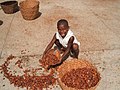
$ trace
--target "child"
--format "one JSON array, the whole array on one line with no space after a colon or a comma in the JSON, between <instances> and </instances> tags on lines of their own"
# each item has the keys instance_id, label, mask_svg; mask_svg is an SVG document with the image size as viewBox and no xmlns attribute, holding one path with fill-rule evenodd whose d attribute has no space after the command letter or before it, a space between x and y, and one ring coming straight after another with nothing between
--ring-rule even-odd
<instances>
[{"instance_id":1,"label":"child","mask_svg":"<svg viewBox=\"0 0 120 90\"><path fill-rule=\"evenodd\" d=\"M73 59L74 58L78 58L79 52L79 48L80 44L77 40L75 36L74 36L72 31L70 29L68 23L68 21L64 19L62 19L57 22L57 26L58 32L56 32L54 36L53 37L53 38L49 44L48 45L44 52L43 56L43 58L45 54L52 48L55 43L56 45L61 52L63 52L63 53L60 59L61 62L55 65L50 65L52 66L48 67L48 69L52 67L54 67L58 65L61 65L65 59L65 57L69 55L70 54L72 54Z\"/></svg>"}]
</instances>

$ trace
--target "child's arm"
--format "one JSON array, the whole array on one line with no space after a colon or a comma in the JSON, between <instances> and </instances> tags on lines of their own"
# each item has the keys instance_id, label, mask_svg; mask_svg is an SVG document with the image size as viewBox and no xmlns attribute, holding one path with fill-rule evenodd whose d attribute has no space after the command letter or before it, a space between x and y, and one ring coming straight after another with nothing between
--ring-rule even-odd
<instances>
[{"instance_id":1,"label":"child's arm","mask_svg":"<svg viewBox=\"0 0 120 90\"><path fill-rule=\"evenodd\" d=\"M55 34L52 39L51 41L46 48L43 54L43 58L45 54L51 49L54 44L56 40L56 34Z\"/></svg>"}]
</instances>

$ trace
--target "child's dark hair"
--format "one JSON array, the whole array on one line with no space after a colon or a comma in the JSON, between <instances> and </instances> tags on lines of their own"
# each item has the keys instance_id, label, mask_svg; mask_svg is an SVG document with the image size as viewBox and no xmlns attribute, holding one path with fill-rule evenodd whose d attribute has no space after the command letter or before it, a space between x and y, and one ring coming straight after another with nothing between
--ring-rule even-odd
<instances>
[{"instance_id":1,"label":"child's dark hair","mask_svg":"<svg viewBox=\"0 0 120 90\"><path fill-rule=\"evenodd\" d=\"M68 21L64 19L61 19L57 22L57 26L62 25L69 27L68 25Z\"/></svg>"}]
</instances>

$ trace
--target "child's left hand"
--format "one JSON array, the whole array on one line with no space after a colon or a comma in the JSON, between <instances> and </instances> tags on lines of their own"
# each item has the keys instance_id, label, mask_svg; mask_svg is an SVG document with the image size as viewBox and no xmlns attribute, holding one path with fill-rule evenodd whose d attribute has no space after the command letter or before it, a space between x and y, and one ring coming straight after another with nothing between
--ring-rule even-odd
<instances>
[{"instance_id":1,"label":"child's left hand","mask_svg":"<svg viewBox=\"0 0 120 90\"><path fill-rule=\"evenodd\" d=\"M61 62L54 65L51 65L47 67L48 71L50 68L54 68L61 65L63 62Z\"/></svg>"}]
</instances>

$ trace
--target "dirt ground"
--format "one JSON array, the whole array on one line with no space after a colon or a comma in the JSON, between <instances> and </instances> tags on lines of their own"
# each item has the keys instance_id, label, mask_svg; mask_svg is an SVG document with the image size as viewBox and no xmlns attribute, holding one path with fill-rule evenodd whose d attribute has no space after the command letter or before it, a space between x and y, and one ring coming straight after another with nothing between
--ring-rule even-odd
<instances>
[{"instance_id":1,"label":"dirt ground","mask_svg":"<svg viewBox=\"0 0 120 90\"><path fill-rule=\"evenodd\" d=\"M5 14L1 8L0 11L0 18L3 22L3 23L0 27L0 65L2 65L8 56L12 54L13 55L18 57L21 56L26 55L28 56L35 55L37 58L38 61L39 59L43 53L44 50L52 38L52 37L57 30L56 25L57 21L62 18L67 19L69 23L71 29L81 44L80 46L80 50L79 59L85 59L89 61L95 65L100 73L101 75L101 79L99 84L96 90L120 90L120 29L120 0L62 0L64 1L56 0L40 0L39 11L41 14L37 19L29 21L23 19L23 18L20 11L17 12L13 14ZM27 89L23 88L14 87L14 85L11 85L7 79L3 79L4 77L2 72L0 75L0 90L25 90ZM52 88L51 86L52 90L62 90L62 89L59 85L59 83L53 87ZM35 61L36 62L29 64L33 67L35 66L39 63ZM22 1L23 0L18 0L18 2ZM4 0L0 0L1 3ZM29 59L33 61L35 60L33 59Z\"/></svg>"}]
</instances>

